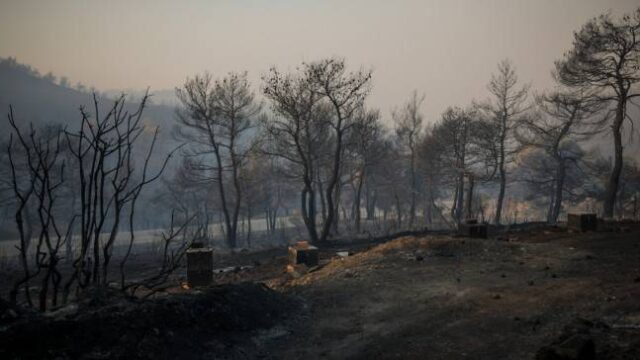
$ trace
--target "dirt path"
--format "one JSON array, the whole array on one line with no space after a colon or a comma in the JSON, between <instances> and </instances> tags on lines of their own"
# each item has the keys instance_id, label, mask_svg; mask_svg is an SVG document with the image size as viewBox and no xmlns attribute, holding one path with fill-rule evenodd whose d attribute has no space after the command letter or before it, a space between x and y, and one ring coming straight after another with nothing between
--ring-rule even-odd
<instances>
[{"instance_id":1,"label":"dirt path","mask_svg":"<svg viewBox=\"0 0 640 360\"><path fill-rule=\"evenodd\" d=\"M372 359L387 358L412 359L532 359L539 348L556 338L563 328L575 318L598 319L615 326L629 319L640 319L640 232L636 229L629 233L598 233L576 234L540 230L511 237L511 241L467 239L438 236L418 238L401 238L344 259L334 259L319 270L297 279L284 282L281 277L269 282L271 286L304 299L310 308L289 335L280 339L270 353L274 358L295 359L336 358Z\"/></svg>"}]
</instances>

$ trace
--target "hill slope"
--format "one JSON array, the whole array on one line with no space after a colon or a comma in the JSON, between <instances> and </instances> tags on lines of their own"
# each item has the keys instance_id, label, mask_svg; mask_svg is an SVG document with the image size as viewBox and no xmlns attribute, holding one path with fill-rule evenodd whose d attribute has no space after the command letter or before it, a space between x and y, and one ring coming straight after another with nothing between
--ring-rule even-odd
<instances>
[{"instance_id":1,"label":"hill slope","mask_svg":"<svg viewBox=\"0 0 640 360\"><path fill-rule=\"evenodd\" d=\"M19 122L25 124L31 122L37 126L50 122L57 123L73 127L79 124L80 118L79 109L82 105L92 110L93 104L93 98L91 93L65 87L55 83L45 77L41 77L27 66L21 65L10 60L0 60L0 112L4 113L8 112L9 105L13 106L16 118ZM175 123L173 107L150 103L145 111L145 123L159 126L167 134ZM113 103L112 98L98 95L98 100L101 108L109 108ZM127 103L127 109L135 109L138 103ZM170 137L166 136L162 139L172 142Z\"/></svg>"}]
</instances>

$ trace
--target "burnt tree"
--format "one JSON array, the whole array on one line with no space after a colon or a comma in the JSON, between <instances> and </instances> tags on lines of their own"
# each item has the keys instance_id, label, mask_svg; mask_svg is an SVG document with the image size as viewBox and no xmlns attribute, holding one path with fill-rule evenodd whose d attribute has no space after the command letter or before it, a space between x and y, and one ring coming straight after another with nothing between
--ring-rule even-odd
<instances>
[{"instance_id":1,"label":"burnt tree","mask_svg":"<svg viewBox=\"0 0 640 360\"><path fill-rule=\"evenodd\" d=\"M604 217L613 217L623 165L623 153L622 130L625 120L632 121L627 112L627 102L640 95L636 87L640 80L640 8L631 14L626 15L617 21L612 20L608 14L602 15L589 21L575 34L572 49L566 53L562 59L556 62L556 77L562 84L575 88L598 92L597 97L600 101L612 104L614 114L610 122L614 148L614 163L609 176L605 192L603 211Z\"/></svg>"}]
</instances>

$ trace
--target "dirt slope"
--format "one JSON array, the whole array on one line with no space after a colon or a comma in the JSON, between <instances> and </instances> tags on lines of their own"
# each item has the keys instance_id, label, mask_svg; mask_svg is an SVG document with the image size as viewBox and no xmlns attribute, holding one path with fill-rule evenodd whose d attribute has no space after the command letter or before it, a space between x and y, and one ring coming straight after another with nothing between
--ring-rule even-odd
<instances>
[{"instance_id":1,"label":"dirt slope","mask_svg":"<svg viewBox=\"0 0 640 360\"><path fill-rule=\"evenodd\" d=\"M446 236L398 239L344 259L334 259L320 269L297 279L285 281L281 277L267 282L273 287L306 299L311 309L308 317L271 352L274 358L300 359L333 358L375 359L384 358L417 359L533 359L540 348L555 341L562 334L565 327L582 318L600 322L611 331L593 335L599 358L640 359L640 234L637 230L627 233L597 233L575 234L555 229L541 229L526 233L508 236L509 241L454 238ZM617 344L614 339L622 336L624 340Z\"/></svg>"}]
</instances>

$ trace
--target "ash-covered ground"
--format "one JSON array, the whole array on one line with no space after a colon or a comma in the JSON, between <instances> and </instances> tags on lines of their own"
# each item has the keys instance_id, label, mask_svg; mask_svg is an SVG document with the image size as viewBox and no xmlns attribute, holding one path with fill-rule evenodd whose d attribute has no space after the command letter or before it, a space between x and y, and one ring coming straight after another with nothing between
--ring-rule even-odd
<instances>
[{"instance_id":1,"label":"ash-covered ground","mask_svg":"<svg viewBox=\"0 0 640 360\"><path fill-rule=\"evenodd\" d=\"M319 267L286 272L286 249L250 254L240 253L216 260L216 264L231 270L214 274L214 287L188 290L179 286L180 274L170 280L176 285L145 300L124 298L115 294L89 294L78 302L45 316L4 305L0 335L0 358L123 359L133 358L184 359L381 359L640 359L640 225L628 224L616 231L577 233L562 228L540 226L508 232L489 239L473 239L447 235L408 236L377 244L337 245L321 249ZM335 254L340 249L353 253L346 258Z\"/></svg>"}]
</instances>

